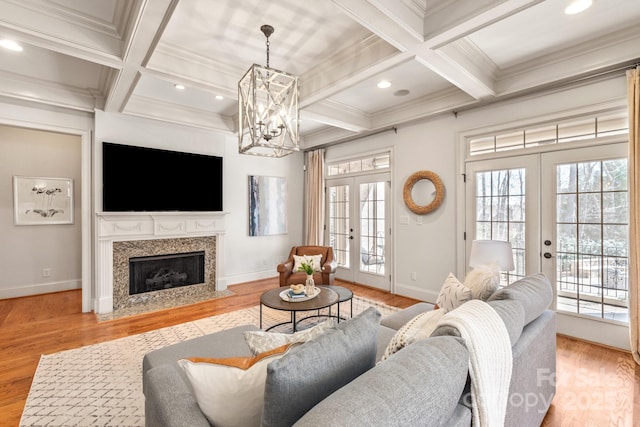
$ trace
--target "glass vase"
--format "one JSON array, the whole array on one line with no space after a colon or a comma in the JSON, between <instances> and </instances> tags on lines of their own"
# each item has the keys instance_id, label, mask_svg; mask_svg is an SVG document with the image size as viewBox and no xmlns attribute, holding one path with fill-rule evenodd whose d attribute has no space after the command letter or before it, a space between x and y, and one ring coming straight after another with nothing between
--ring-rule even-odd
<instances>
[{"instance_id":1,"label":"glass vase","mask_svg":"<svg viewBox=\"0 0 640 427\"><path fill-rule=\"evenodd\" d=\"M315 285L312 273L311 275L307 275L306 281L305 284L305 294L308 296L313 296L315 292Z\"/></svg>"}]
</instances>

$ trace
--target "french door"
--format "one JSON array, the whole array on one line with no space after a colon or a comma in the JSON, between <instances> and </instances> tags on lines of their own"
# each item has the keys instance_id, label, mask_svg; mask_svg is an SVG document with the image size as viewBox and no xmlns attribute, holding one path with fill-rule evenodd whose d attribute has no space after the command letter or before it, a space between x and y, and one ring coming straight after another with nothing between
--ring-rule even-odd
<instances>
[{"instance_id":1,"label":"french door","mask_svg":"<svg viewBox=\"0 0 640 427\"><path fill-rule=\"evenodd\" d=\"M390 251L388 250L390 233L390 206L389 199L390 173L378 173L352 177L331 178L326 181L327 193L326 200L328 224L327 231L327 240L332 247L337 264L336 278L358 283L390 291Z\"/></svg>"},{"instance_id":2,"label":"french door","mask_svg":"<svg viewBox=\"0 0 640 427\"><path fill-rule=\"evenodd\" d=\"M629 348L628 328L628 233L627 144L610 145L547 153L541 156L541 168L546 171L541 182L542 193L549 202L541 212L543 249L541 258L542 270L556 284L554 305L558 313L558 332L618 347Z\"/></svg>"},{"instance_id":3,"label":"french door","mask_svg":"<svg viewBox=\"0 0 640 427\"><path fill-rule=\"evenodd\" d=\"M540 231L539 218L540 193L539 184L538 155L526 155L487 161L471 162L466 164L467 187L467 206L469 206L467 218L466 261L467 266L472 240L499 240L510 241L513 248L515 271L503 273L503 284L510 283L525 275L540 271L540 264L538 244Z\"/></svg>"},{"instance_id":4,"label":"french door","mask_svg":"<svg viewBox=\"0 0 640 427\"><path fill-rule=\"evenodd\" d=\"M628 347L628 274L628 212L626 143L611 145L570 149L508 158L487 160L467 163L467 203L468 207L466 253L468 258L471 241L475 239L510 240L514 249L515 270L503 279L508 283L524 275L542 271L554 286L553 308L558 312L558 332L597 342L622 348Z\"/></svg>"}]
</instances>

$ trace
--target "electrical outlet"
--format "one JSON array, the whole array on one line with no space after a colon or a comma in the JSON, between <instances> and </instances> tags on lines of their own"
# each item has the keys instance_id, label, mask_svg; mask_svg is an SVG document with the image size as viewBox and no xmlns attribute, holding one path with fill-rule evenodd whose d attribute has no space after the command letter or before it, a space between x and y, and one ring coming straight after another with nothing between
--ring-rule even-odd
<instances>
[{"instance_id":1,"label":"electrical outlet","mask_svg":"<svg viewBox=\"0 0 640 427\"><path fill-rule=\"evenodd\" d=\"M42 272L42 276L45 277L50 277L51 273L51 269L49 268L44 268Z\"/></svg>"},{"instance_id":2,"label":"electrical outlet","mask_svg":"<svg viewBox=\"0 0 640 427\"><path fill-rule=\"evenodd\" d=\"M417 280L417 276L416 272L411 272L411 279L412 281L416 281Z\"/></svg>"},{"instance_id":3,"label":"electrical outlet","mask_svg":"<svg viewBox=\"0 0 640 427\"><path fill-rule=\"evenodd\" d=\"M418 225L422 225L423 221L422 217L421 216L417 216L416 219L416 224Z\"/></svg>"}]
</instances>

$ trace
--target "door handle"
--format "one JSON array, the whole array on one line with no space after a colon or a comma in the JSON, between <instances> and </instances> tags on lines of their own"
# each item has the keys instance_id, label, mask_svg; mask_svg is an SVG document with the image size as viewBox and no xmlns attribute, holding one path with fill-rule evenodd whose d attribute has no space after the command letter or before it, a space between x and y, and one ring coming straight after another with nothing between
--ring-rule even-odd
<instances>
[{"instance_id":1,"label":"door handle","mask_svg":"<svg viewBox=\"0 0 640 427\"><path fill-rule=\"evenodd\" d=\"M554 256L550 253L548 252L546 252L542 255L547 259L549 259L553 257Z\"/></svg>"}]
</instances>

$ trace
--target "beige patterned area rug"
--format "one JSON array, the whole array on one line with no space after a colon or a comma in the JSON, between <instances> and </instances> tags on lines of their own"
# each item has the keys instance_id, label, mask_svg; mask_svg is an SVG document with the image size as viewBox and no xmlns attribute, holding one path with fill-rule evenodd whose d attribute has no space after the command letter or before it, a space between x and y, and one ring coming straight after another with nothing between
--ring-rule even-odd
<instances>
[{"instance_id":1,"label":"beige patterned area rug","mask_svg":"<svg viewBox=\"0 0 640 427\"><path fill-rule=\"evenodd\" d=\"M260 325L260 312L257 306L115 340L57 353L42 356L35 375L19 426L144 426L144 400L141 375L142 359L147 352L188 339L245 324ZM370 306L375 306L385 317L398 309L358 297L353 297L353 314L357 314ZM288 320L289 313L263 308L263 328ZM349 301L341 304L341 315L351 316Z\"/></svg>"}]
</instances>

